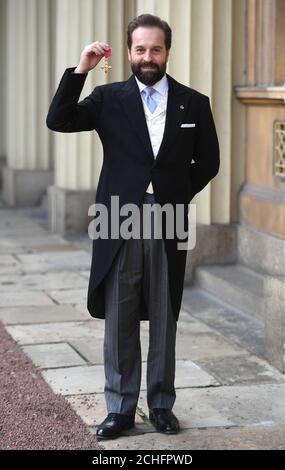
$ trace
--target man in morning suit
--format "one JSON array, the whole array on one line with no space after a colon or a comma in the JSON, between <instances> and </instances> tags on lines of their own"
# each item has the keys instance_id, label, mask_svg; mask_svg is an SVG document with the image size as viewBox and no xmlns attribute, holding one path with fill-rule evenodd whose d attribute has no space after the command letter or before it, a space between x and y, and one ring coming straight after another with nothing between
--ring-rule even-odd
<instances>
[{"instance_id":1,"label":"man in morning suit","mask_svg":"<svg viewBox=\"0 0 285 470\"><path fill-rule=\"evenodd\" d=\"M65 70L48 112L46 122L49 129L59 132L97 131L103 146L104 157L96 194L96 202L104 205L111 214L111 196L119 197L119 223L125 220L121 210L125 204L135 204L139 209L140 218L145 206L172 204L173 209L182 204L184 208L184 222L188 231L187 219L188 205L193 197L206 186L219 171L219 144L208 96L178 82L166 72L171 45L171 28L157 16L146 14L137 17L128 24L127 39L128 53L132 74L128 80L95 87L91 94L79 102L80 94L88 73L94 69L110 48L108 44L97 41L83 48L78 65ZM104 351L105 385L104 391L108 414L105 420L98 426L96 436L102 439L115 438L135 425L135 414L140 391L141 371L140 320L149 320L149 346L147 360L147 400L150 420L158 432L169 434L179 432L179 422L172 410L175 400L175 347L177 323L181 304L187 251L179 249L178 244L180 240L177 234L167 238L164 227L162 237L155 237L153 217L142 222L152 235L124 239L123 235L94 238L87 305L92 317L105 319Z\"/></svg>"}]
</instances>

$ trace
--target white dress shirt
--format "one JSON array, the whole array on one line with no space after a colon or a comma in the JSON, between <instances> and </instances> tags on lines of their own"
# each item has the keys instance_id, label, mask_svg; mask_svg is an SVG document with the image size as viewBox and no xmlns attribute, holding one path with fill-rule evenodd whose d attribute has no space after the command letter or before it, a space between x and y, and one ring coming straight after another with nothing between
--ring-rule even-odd
<instances>
[{"instance_id":1,"label":"white dress shirt","mask_svg":"<svg viewBox=\"0 0 285 470\"><path fill-rule=\"evenodd\" d=\"M158 104L157 107L153 113L149 110L146 104L145 99L145 95L141 92L148 86L140 82L135 76L140 92L141 96L145 114L146 121L148 129L154 156L156 159L162 140L165 126L166 110L167 106L168 90L168 81L166 75L164 75L161 80L155 83L151 88L156 90L152 96ZM150 182L146 192L153 194L152 182Z\"/></svg>"}]
</instances>

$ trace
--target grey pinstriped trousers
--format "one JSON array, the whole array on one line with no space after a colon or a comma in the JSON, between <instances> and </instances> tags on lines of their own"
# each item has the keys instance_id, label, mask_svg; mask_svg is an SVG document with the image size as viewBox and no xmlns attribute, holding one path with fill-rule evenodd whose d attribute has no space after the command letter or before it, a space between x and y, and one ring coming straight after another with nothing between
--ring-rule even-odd
<instances>
[{"instance_id":1,"label":"grey pinstriped trousers","mask_svg":"<svg viewBox=\"0 0 285 470\"><path fill-rule=\"evenodd\" d=\"M172 409L176 396L174 384L175 376L175 349L177 322L171 308L168 280L167 258L163 239L154 239L154 221L153 217L146 222L151 226L151 237L147 239L137 239L131 238L124 241L105 279L105 301L106 305L104 347L105 386L104 391L108 413L112 412L134 416L139 396L141 381L140 309L142 295L148 309L149 321L149 347L147 361L147 401L149 408L165 408ZM146 192L142 204L151 204L155 202L154 195ZM142 213L142 205L140 211L140 218Z\"/></svg>"}]
</instances>

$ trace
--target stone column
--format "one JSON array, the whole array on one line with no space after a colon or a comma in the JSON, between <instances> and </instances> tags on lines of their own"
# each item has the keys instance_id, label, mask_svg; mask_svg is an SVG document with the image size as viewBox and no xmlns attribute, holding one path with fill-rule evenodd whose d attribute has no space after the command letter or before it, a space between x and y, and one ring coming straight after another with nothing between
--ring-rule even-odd
<instances>
[{"instance_id":1,"label":"stone column","mask_svg":"<svg viewBox=\"0 0 285 470\"><path fill-rule=\"evenodd\" d=\"M7 28L6 45L6 79L7 83L6 122L7 165L3 172L3 198L9 205L26 206L39 204L44 193L53 180L53 174L48 135L46 131L45 119L48 102L49 80L49 26L50 4L49 0L24 0L20 2L16 0L9 0L7 4L6 17Z\"/></svg>"},{"instance_id":2,"label":"stone column","mask_svg":"<svg viewBox=\"0 0 285 470\"><path fill-rule=\"evenodd\" d=\"M244 82L245 46L245 31L246 1L233 2L229 0L203 0L199 1L179 0L175 2L168 0L137 0L137 15L148 12L155 14L168 21L172 29L172 45L167 72L180 82L209 96L218 134L221 153L221 166L219 174L208 186L191 201L196 204L196 210L198 227L196 248L188 253L186 276L186 282L190 281L194 265L202 263L234 262L236 255L236 227L234 223L236 219L236 202L238 190L243 179L244 155L242 151L244 139L244 127L245 113L242 105L234 102L232 90L234 81ZM236 132L239 138L234 140Z\"/></svg>"},{"instance_id":3,"label":"stone column","mask_svg":"<svg viewBox=\"0 0 285 470\"><path fill-rule=\"evenodd\" d=\"M80 100L92 92L93 88L108 81L112 82L124 79L125 60L124 56L125 42L124 17L125 13L123 0L112 2L97 0L57 0L55 6L55 25L53 33L55 37L52 59L55 63L55 77L50 95L53 96L59 83L60 79L66 68L77 66L82 48L96 40L110 42L114 51L110 60L112 68L107 77L99 66L88 74L82 92ZM52 230L63 234L67 231L86 231L90 220L88 216L88 207L95 202L95 192L102 163L102 147L96 131L68 134L50 132L54 147L55 175L55 184L49 188L49 214L50 226Z\"/></svg>"},{"instance_id":4,"label":"stone column","mask_svg":"<svg viewBox=\"0 0 285 470\"><path fill-rule=\"evenodd\" d=\"M265 283L265 329L266 353L268 361L275 367L283 373L285 373L285 277L276 278L268 277Z\"/></svg>"},{"instance_id":5,"label":"stone column","mask_svg":"<svg viewBox=\"0 0 285 470\"><path fill-rule=\"evenodd\" d=\"M231 223L232 191L231 168L232 106L232 71L231 66L234 53L232 39L233 35L232 24L233 14L238 20L236 27L236 34L244 32L243 18L245 13L245 2L241 0L237 6L230 0L205 0L199 1L179 0L175 2L168 0L138 0L137 5L137 14L148 12L155 14L168 21L172 29L173 35L172 46L167 70L169 74L185 85L192 87L209 96L218 132L221 150L221 169L219 174L193 201L197 206L197 213L198 223L208 225L212 223L227 224ZM225 197L220 197L221 191ZM242 60L239 66L242 68ZM241 60L244 58L240 53Z\"/></svg>"},{"instance_id":6,"label":"stone column","mask_svg":"<svg viewBox=\"0 0 285 470\"><path fill-rule=\"evenodd\" d=\"M285 27L285 1L273 0L261 1L247 0L247 86L235 86L236 96L245 107L247 121L246 136L246 149L245 182L239 196L239 219L241 223L239 230L239 249L238 253L240 261L259 271L269 274L285 275L285 251L279 248L285 244L285 156L284 152L285 132L285 57L284 53ZM280 164L277 168L277 159Z\"/></svg>"}]
</instances>

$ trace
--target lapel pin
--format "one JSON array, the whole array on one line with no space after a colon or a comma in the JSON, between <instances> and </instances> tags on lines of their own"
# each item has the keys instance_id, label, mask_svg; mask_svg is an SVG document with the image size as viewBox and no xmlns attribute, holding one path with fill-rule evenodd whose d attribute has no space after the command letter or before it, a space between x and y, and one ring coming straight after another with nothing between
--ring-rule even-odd
<instances>
[{"instance_id":1,"label":"lapel pin","mask_svg":"<svg viewBox=\"0 0 285 470\"><path fill-rule=\"evenodd\" d=\"M180 109L184 109L184 105L180 105Z\"/></svg>"}]
</instances>

